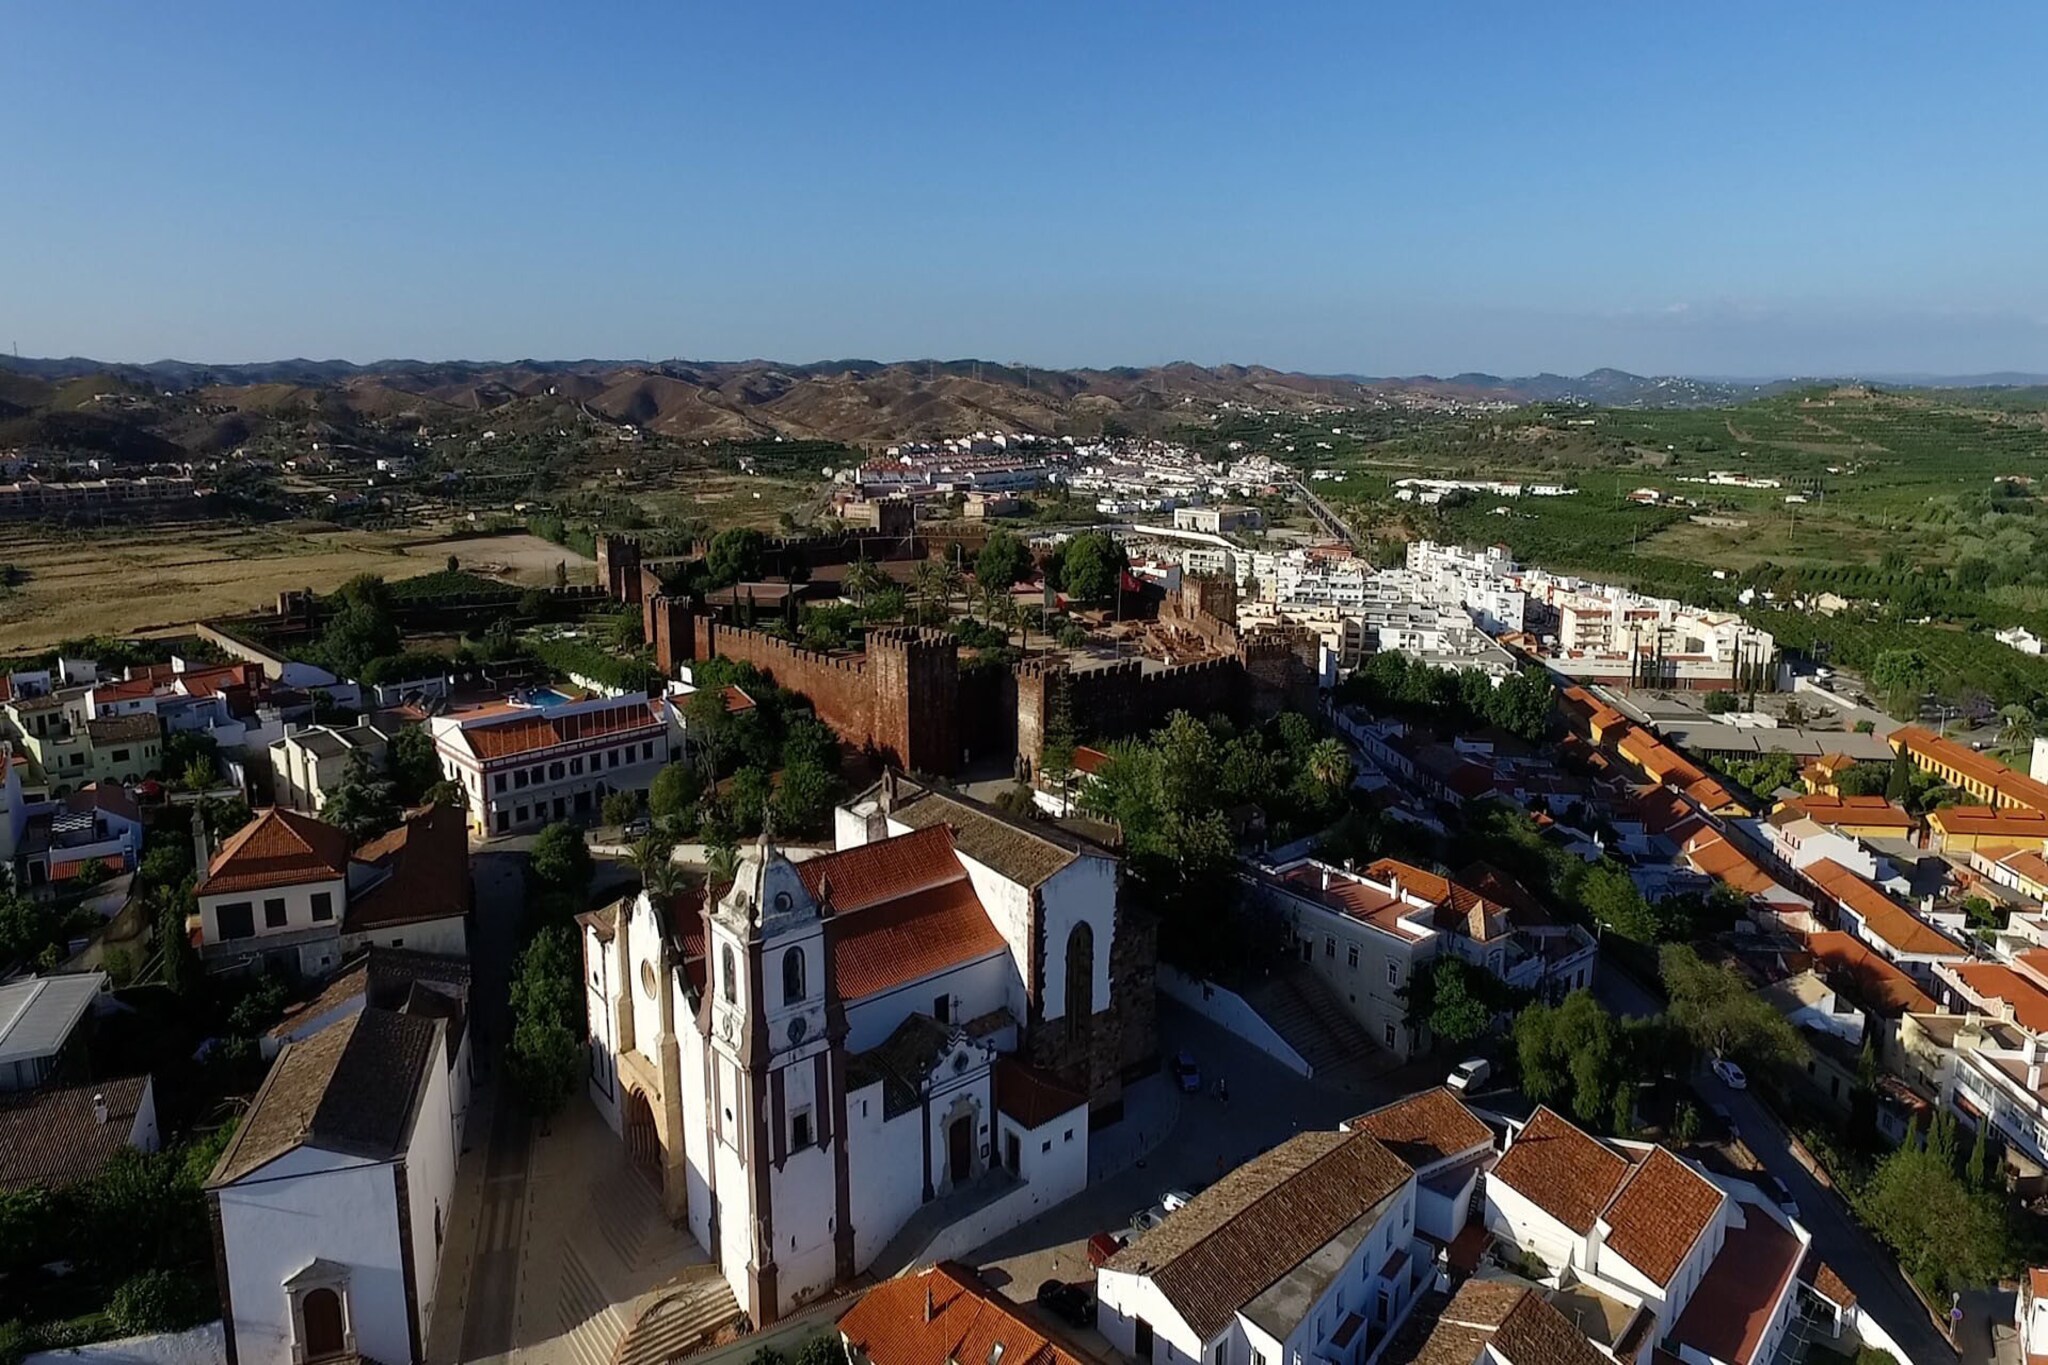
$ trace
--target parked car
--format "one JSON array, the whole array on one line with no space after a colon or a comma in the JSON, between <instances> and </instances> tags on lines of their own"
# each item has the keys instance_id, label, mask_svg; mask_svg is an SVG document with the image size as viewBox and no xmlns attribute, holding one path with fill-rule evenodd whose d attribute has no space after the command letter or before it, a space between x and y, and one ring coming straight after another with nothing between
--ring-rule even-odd
<instances>
[{"instance_id":1,"label":"parked car","mask_svg":"<svg viewBox=\"0 0 2048 1365\"><path fill-rule=\"evenodd\" d=\"M1087 1245L1087 1258L1090 1265L1098 1268L1112 1258L1127 1245L1127 1238L1108 1232L1098 1232L1089 1238Z\"/></svg>"},{"instance_id":2,"label":"parked car","mask_svg":"<svg viewBox=\"0 0 2048 1365\"><path fill-rule=\"evenodd\" d=\"M1142 1233L1157 1227L1164 1221L1164 1214L1155 1206L1141 1209L1132 1216L1130 1227L1132 1231Z\"/></svg>"},{"instance_id":3,"label":"parked car","mask_svg":"<svg viewBox=\"0 0 2048 1365\"><path fill-rule=\"evenodd\" d=\"M1042 1282L1037 1291L1036 1298L1038 1305L1074 1327L1092 1327L1096 1319L1096 1304L1089 1292L1081 1286L1054 1279Z\"/></svg>"},{"instance_id":4,"label":"parked car","mask_svg":"<svg viewBox=\"0 0 2048 1365\"><path fill-rule=\"evenodd\" d=\"M626 823L623 829L624 836L629 839L636 839L644 837L652 833L652 823L649 817L642 815Z\"/></svg>"},{"instance_id":5,"label":"parked car","mask_svg":"<svg viewBox=\"0 0 2048 1365\"><path fill-rule=\"evenodd\" d=\"M1710 1063L1710 1068L1715 1076L1731 1089L1740 1090L1746 1089L1746 1077L1739 1065L1725 1058L1716 1058Z\"/></svg>"},{"instance_id":6,"label":"parked car","mask_svg":"<svg viewBox=\"0 0 2048 1365\"><path fill-rule=\"evenodd\" d=\"M1766 1185L1779 1207L1787 1216L1795 1219L1799 1217L1799 1207L1786 1182L1774 1175L1768 1177Z\"/></svg>"},{"instance_id":7,"label":"parked car","mask_svg":"<svg viewBox=\"0 0 2048 1365\"><path fill-rule=\"evenodd\" d=\"M1471 1058L1459 1064L1450 1074L1446 1081L1449 1088L1460 1093L1473 1092L1491 1076L1491 1064L1483 1058Z\"/></svg>"},{"instance_id":8,"label":"parked car","mask_svg":"<svg viewBox=\"0 0 2048 1365\"><path fill-rule=\"evenodd\" d=\"M1202 1088L1202 1077L1194 1055L1190 1051L1182 1050L1176 1054L1171 1063L1172 1073L1180 1090L1185 1093L1198 1093Z\"/></svg>"},{"instance_id":9,"label":"parked car","mask_svg":"<svg viewBox=\"0 0 2048 1365\"><path fill-rule=\"evenodd\" d=\"M1185 1190L1176 1189L1165 1192L1160 1201L1160 1206L1166 1213L1172 1213L1185 1206L1194 1197L1192 1193Z\"/></svg>"}]
</instances>

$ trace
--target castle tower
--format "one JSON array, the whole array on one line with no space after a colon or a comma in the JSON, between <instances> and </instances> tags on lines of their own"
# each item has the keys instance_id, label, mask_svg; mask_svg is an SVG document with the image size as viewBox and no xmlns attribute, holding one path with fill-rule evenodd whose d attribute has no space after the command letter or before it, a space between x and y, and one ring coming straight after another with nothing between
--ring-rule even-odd
<instances>
[{"instance_id":1,"label":"castle tower","mask_svg":"<svg viewBox=\"0 0 2048 1365\"><path fill-rule=\"evenodd\" d=\"M776 1320L783 1307L851 1276L853 1255L843 1073L843 1019L832 987L823 909L807 890L796 870L765 836L743 856L734 883L708 917L710 1035L706 1064L711 1134L711 1250L757 1327Z\"/></svg>"},{"instance_id":2,"label":"castle tower","mask_svg":"<svg viewBox=\"0 0 2048 1365\"><path fill-rule=\"evenodd\" d=\"M953 774L961 763L957 642L949 633L932 629L890 628L869 632L865 664L874 687L873 731L877 748L905 770L943 776Z\"/></svg>"},{"instance_id":3,"label":"castle tower","mask_svg":"<svg viewBox=\"0 0 2048 1365\"><path fill-rule=\"evenodd\" d=\"M616 601L638 605L642 599L640 571L641 551L638 539L610 534L595 537L596 583Z\"/></svg>"}]
</instances>

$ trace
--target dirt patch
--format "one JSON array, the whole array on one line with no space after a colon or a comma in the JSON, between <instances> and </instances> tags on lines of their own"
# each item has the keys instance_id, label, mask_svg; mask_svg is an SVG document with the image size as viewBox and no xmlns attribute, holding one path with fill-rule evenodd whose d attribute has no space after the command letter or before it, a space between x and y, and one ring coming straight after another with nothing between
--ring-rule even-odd
<instances>
[{"instance_id":1,"label":"dirt patch","mask_svg":"<svg viewBox=\"0 0 2048 1365\"><path fill-rule=\"evenodd\" d=\"M549 586L554 583L557 564L565 565L571 584L589 583L596 561L568 548L527 533L486 537L437 540L405 546L403 555L431 562L427 568L412 571L422 573L445 567L446 556L454 554L463 570L530 586Z\"/></svg>"}]
</instances>

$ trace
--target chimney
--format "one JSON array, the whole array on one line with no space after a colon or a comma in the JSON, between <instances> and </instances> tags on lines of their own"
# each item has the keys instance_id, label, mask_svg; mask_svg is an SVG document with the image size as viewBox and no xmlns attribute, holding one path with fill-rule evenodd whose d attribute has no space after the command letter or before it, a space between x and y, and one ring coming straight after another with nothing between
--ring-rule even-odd
<instances>
[{"instance_id":1,"label":"chimney","mask_svg":"<svg viewBox=\"0 0 2048 1365\"><path fill-rule=\"evenodd\" d=\"M933 1296L928 1277L925 1292L924 1320L928 1324L932 1321L935 1315Z\"/></svg>"},{"instance_id":2,"label":"chimney","mask_svg":"<svg viewBox=\"0 0 2048 1365\"><path fill-rule=\"evenodd\" d=\"M109 1114L109 1108L103 1093L95 1093L92 1100L93 1111L96 1124L103 1126L108 1122Z\"/></svg>"},{"instance_id":3,"label":"chimney","mask_svg":"<svg viewBox=\"0 0 2048 1365\"><path fill-rule=\"evenodd\" d=\"M1321 889L1326 892L1329 890L1331 881L1331 870L1327 864L1320 866L1321 884Z\"/></svg>"}]
</instances>

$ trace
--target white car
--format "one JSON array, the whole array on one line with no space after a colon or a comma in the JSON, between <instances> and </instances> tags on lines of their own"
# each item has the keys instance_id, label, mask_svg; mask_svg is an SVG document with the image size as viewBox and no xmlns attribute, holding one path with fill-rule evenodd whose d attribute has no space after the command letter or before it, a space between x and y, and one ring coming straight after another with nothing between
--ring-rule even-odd
<instances>
[{"instance_id":1,"label":"white car","mask_svg":"<svg viewBox=\"0 0 2048 1365\"><path fill-rule=\"evenodd\" d=\"M1193 1194L1187 1191L1177 1189L1166 1192L1160 1200L1160 1206L1165 1212L1170 1213L1177 1211L1192 1200Z\"/></svg>"},{"instance_id":2,"label":"white car","mask_svg":"<svg viewBox=\"0 0 2048 1365\"><path fill-rule=\"evenodd\" d=\"M1737 1064L1724 1058L1716 1058L1710 1063L1710 1068L1715 1076L1731 1089L1740 1090L1746 1089L1746 1076Z\"/></svg>"},{"instance_id":3,"label":"white car","mask_svg":"<svg viewBox=\"0 0 2048 1365\"><path fill-rule=\"evenodd\" d=\"M1446 1081L1446 1085L1455 1092L1464 1093L1474 1091L1491 1076L1491 1064L1483 1058L1472 1058L1461 1063L1451 1072Z\"/></svg>"}]
</instances>

